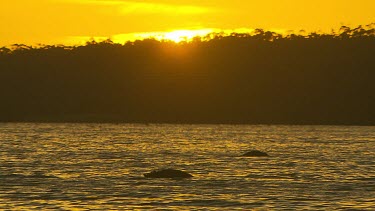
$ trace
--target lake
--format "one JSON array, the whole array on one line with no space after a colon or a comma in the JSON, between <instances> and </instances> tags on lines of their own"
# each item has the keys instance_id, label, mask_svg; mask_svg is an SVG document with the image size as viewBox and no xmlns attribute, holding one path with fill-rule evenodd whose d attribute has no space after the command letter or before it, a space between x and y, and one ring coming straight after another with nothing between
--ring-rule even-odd
<instances>
[{"instance_id":1,"label":"lake","mask_svg":"<svg viewBox=\"0 0 375 211\"><path fill-rule=\"evenodd\" d=\"M335 126L237 125L184 125L162 124L54 124L29 123L0 123L0 210L172 210L304 210L375 210L375 127ZM195 176L190 179L157 179L145 178L143 174L162 168L173 168L186 171ZM260 150L268 153L270 157L241 157L242 154L253 149Z\"/></svg>"}]
</instances>

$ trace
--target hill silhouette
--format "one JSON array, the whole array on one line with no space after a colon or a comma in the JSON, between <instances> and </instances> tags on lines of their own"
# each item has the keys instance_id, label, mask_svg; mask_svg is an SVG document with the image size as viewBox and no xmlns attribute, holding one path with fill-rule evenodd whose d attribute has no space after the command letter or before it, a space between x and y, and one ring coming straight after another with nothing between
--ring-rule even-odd
<instances>
[{"instance_id":1,"label":"hill silhouette","mask_svg":"<svg viewBox=\"0 0 375 211\"><path fill-rule=\"evenodd\" d=\"M109 40L102 42L91 41L84 46L38 46L16 45L0 48L0 121L87 122L142 122L177 123L230 123L253 124L336 124L375 125L375 35L374 24L352 28L343 26L338 33L325 34L311 33L305 36L294 34L286 36L259 29L252 34L211 34L204 38L195 38L192 42L178 43L149 39L121 44L116 44Z\"/></svg>"}]
</instances>

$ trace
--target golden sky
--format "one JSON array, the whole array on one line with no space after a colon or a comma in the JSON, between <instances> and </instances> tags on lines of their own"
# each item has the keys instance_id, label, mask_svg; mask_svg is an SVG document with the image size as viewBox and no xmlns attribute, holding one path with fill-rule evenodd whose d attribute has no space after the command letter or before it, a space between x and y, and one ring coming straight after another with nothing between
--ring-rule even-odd
<instances>
[{"instance_id":1,"label":"golden sky","mask_svg":"<svg viewBox=\"0 0 375 211\"><path fill-rule=\"evenodd\" d=\"M52 44L65 43L75 43L91 37L109 37L117 39L134 36L140 33L155 32L162 32L178 30L198 30L198 35L200 32L220 29L225 30L262 28L270 30L286 30L329 31L344 24L354 26L375 22L375 0L269 0L265 1L257 0L0 0L0 46L18 43L34 44L39 43ZM179 33L188 36L186 31L179 31Z\"/></svg>"}]
</instances>

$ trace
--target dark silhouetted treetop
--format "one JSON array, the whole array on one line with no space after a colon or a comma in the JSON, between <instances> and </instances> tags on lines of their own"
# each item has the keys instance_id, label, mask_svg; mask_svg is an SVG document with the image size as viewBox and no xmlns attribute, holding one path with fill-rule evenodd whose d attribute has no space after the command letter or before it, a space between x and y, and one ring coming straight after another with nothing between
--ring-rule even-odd
<instances>
[{"instance_id":1,"label":"dark silhouetted treetop","mask_svg":"<svg viewBox=\"0 0 375 211\"><path fill-rule=\"evenodd\" d=\"M375 125L375 42L374 24L352 28L344 26L337 32L328 33L304 33L283 35L258 29L251 33L213 33L203 37L196 37L190 42L175 43L171 41L150 39L140 40L123 44L114 43L110 40L99 42L92 40L81 46L46 45L30 46L20 44L0 48L0 121L97 122L157 122L180 123L242 123L283 124L340 124Z\"/></svg>"}]
</instances>

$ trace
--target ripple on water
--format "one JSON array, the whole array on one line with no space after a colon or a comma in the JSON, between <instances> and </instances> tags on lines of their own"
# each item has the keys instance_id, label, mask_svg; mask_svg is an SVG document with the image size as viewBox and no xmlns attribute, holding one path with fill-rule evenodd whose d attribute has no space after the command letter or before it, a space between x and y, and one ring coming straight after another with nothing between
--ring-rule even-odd
<instances>
[{"instance_id":1,"label":"ripple on water","mask_svg":"<svg viewBox=\"0 0 375 211\"><path fill-rule=\"evenodd\" d=\"M92 209L104 210L119 209L160 209L193 210L197 209L218 210L252 209L275 210L313 210L342 209L375 210L375 203L373 196L375 189L375 127L303 126L189 125L177 125L99 124L33 124L0 124L0 210L81 209L85 210ZM142 174L161 168L172 168L184 170L194 175L193 179L185 180L157 179L145 179ZM244 158L239 155L250 149L257 149L268 153L272 156L265 158Z\"/></svg>"}]
</instances>

